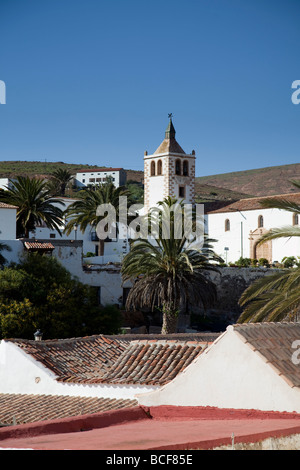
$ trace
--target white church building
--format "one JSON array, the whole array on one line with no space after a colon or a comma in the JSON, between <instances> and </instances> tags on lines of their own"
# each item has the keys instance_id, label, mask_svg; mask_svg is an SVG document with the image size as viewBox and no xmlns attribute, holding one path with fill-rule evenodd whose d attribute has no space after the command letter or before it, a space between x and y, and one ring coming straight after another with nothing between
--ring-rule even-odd
<instances>
[{"instance_id":1,"label":"white church building","mask_svg":"<svg viewBox=\"0 0 300 470\"><path fill-rule=\"evenodd\" d=\"M300 237L286 238L282 238L275 240L266 242L260 245L257 244L260 237L271 229L286 226L295 226L299 225L299 218L298 214L282 210L269 208L263 208L261 203L266 197L264 197L242 199L215 210L206 211L206 216L207 230L209 237L218 240L214 244L214 251L223 258L226 263L235 263L240 257L245 258L256 259L265 258L271 263L281 262L284 257L300 256ZM292 201L300 206L300 193L293 193L271 197Z\"/></svg>"},{"instance_id":2,"label":"white church building","mask_svg":"<svg viewBox=\"0 0 300 470\"><path fill-rule=\"evenodd\" d=\"M235 263L240 257L255 259L265 258L270 263L281 262L284 257L295 256L300 256L300 238L282 239L267 242L262 245L257 245L259 238L272 228L299 224L298 215L293 213L277 209L264 209L261 203L264 197L242 199L229 203L224 207L213 210L206 210L205 203L203 210L205 214L205 229L209 238L217 241L213 245L214 251L223 258L226 263ZM146 151L144 155L144 209L147 213L151 207L156 207L158 202L169 196L188 204L195 204L195 178L196 158L194 149L190 154L186 154L175 138L176 133L171 117L164 137L164 139L154 153L150 154ZM300 204L300 193L291 193L291 194L275 196L280 198L287 199Z\"/></svg>"}]
</instances>

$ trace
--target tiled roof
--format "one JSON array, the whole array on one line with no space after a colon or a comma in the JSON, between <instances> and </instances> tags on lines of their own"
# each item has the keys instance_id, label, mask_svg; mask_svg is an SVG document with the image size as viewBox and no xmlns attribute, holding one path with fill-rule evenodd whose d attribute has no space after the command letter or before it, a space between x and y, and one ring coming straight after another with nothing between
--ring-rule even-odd
<instances>
[{"instance_id":1,"label":"tiled roof","mask_svg":"<svg viewBox=\"0 0 300 470\"><path fill-rule=\"evenodd\" d=\"M58 381L69 382L92 382L102 376L126 348L128 344L126 340L116 340L100 335L83 338L78 338L63 340L50 340L42 341L20 340L10 340L33 357L56 375Z\"/></svg>"},{"instance_id":2,"label":"tiled roof","mask_svg":"<svg viewBox=\"0 0 300 470\"><path fill-rule=\"evenodd\" d=\"M55 248L52 243L31 242L30 242L24 242L24 246L29 250L52 250Z\"/></svg>"},{"instance_id":3,"label":"tiled roof","mask_svg":"<svg viewBox=\"0 0 300 470\"><path fill-rule=\"evenodd\" d=\"M261 203L265 199L278 199L287 200L296 203L300 203L300 193L291 193L289 194L283 194L271 196L257 197L252 198L250 197L245 199L241 199L230 204L218 208L214 210L206 210L206 213L211 214L228 212L245 211L249 210L264 209Z\"/></svg>"},{"instance_id":4,"label":"tiled roof","mask_svg":"<svg viewBox=\"0 0 300 470\"><path fill-rule=\"evenodd\" d=\"M17 206L16 206L2 202L0 202L0 209L17 209Z\"/></svg>"},{"instance_id":5,"label":"tiled roof","mask_svg":"<svg viewBox=\"0 0 300 470\"><path fill-rule=\"evenodd\" d=\"M137 406L137 402L134 400L87 397L56 396L44 395L3 394L0 394L0 427L3 425L22 424L54 419L58 419L87 414L100 413L102 412Z\"/></svg>"},{"instance_id":6,"label":"tiled roof","mask_svg":"<svg viewBox=\"0 0 300 470\"><path fill-rule=\"evenodd\" d=\"M174 153L179 154L185 154L184 150L181 147L178 143L175 138L171 138L169 139L164 139L163 141L154 153L155 154L161 154L166 153L170 154Z\"/></svg>"},{"instance_id":7,"label":"tiled roof","mask_svg":"<svg viewBox=\"0 0 300 470\"><path fill-rule=\"evenodd\" d=\"M122 168L91 168L93 169L78 170L77 173L86 173L103 172L120 171L124 169Z\"/></svg>"},{"instance_id":8,"label":"tiled roof","mask_svg":"<svg viewBox=\"0 0 300 470\"><path fill-rule=\"evenodd\" d=\"M161 385L171 380L194 360L203 350L211 340L207 339L191 340L184 341L176 339L159 339L127 341L127 335L123 335L123 339L116 339L112 336L99 335L90 337L65 340L32 341L28 340L9 340L15 344L54 373L57 381L67 383L98 384L102 383L119 384Z\"/></svg>"},{"instance_id":9,"label":"tiled roof","mask_svg":"<svg viewBox=\"0 0 300 470\"><path fill-rule=\"evenodd\" d=\"M300 365L293 362L292 358L294 353L297 353L298 345L296 349L292 342L300 340L300 323L288 322L278 323L266 322L264 323L249 323L234 325L234 329L253 350L261 355L277 372L280 375L292 386L300 387Z\"/></svg>"},{"instance_id":10,"label":"tiled roof","mask_svg":"<svg viewBox=\"0 0 300 470\"><path fill-rule=\"evenodd\" d=\"M183 371L206 347L208 343L189 342L153 340L143 341L132 341L129 346L117 360L114 365L98 382L125 384L152 385L162 385L172 380L179 373Z\"/></svg>"}]
</instances>

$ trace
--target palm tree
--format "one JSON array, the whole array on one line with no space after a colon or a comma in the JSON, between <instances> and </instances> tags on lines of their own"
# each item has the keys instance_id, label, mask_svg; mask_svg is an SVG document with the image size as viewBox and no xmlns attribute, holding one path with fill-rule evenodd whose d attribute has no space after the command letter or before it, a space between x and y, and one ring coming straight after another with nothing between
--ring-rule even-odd
<instances>
[{"instance_id":1,"label":"palm tree","mask_svg":"<svg viewBox=\"0 0 300 470\"><path fill-rule=\"evenodd\" d=\"M137 239L133 241L131 250L123 260L122 271L123 281L130 280L134 282L126 300L126 308L136 310L146 307L151 309L160 308L163 314L162 334L173 333L177 330L178 314L182 305L189 303L193 305L201 305L206 308L213 303L216 298L216 287L205 275L204 271L211 269L216 270L216 266L212 265L211 261L221 261L212 250L207 239L200 250L193 246L194 239L189 241L184 235L180 238L175 237L176 226L175 218L170 216L170 238L163 238L163 213L169 215L169 209L173 202L170 198L160 203L162 211L158 215L151 211L145 222L150 225L153 218L157 217L156 221L158 228L155 241L148 239Z\"/></svg>"},{"instance_id":2,"label":"palm tree","mask_svg":"<svg viewBox=\"0 0 300 470\"><path fill-rule=\"evenodd\" d=\"M246 322L274 321L291 320L297 319L299 314L300 300L300 267L285 269L257 280L243 292L239 302L244 309L238 320L239 323ZM260 202L264 208L275 208L291 212L295 214L300 214L300 204L286 198L269 197ZM262 244L270 240L274 240L280 238L288 238L296 236L300 236L300 227L291 225L272 229L260 238L258 244ZM292 181L293 185L300 189L300 182Z\"/></svg>"},{"instance_id":3,"label":"palm tree","mask_svg":"<svg viewBox=\"0 0 300 470\"><path fill-rule=\"evenodd\" d=\"M51 190L54 195L65 196L65 192L68 184L69 184L72 179L72 175L68 170L61 168L59 168L53 172L51 176L51 179L48 184L50 190Z\"/></svg>"},{"instance_id":4,"label":"palm tree","mask_svg":"<svg viewBox=\"0 0 300 470\"><path fill-rule=\"evenodd\" d=\"M45 182L41 179L31 179L28 177L20 176L11 182L12 186L0 192L0 201L17 206L17 238L23 237L28 238L29 232L34 230L37 225L45 223L48 228L55 230L61 233L60 229L64 212L56 205L65 205L61 200L53 198Z\"/></svg>"},{"instance_id":5,"label":"palm tree","mask_svg":"<svg viewBox=\"0 0 300 470\"><path fill-rule=\"evenodd\" d=\"M104 219L104 216L97 215L97 210L99 206L106 204L110 204L116 209L116 217L118 217L119 207L119 197L128 195L128 192L125 188L121 187L116 188L113 183L105 183L92 188L88 187L81 190L78 194L78 200L71 204L65 212L65 215L68 220L64 231L68 236L77 225L83 233L90 226L95 229L96 229L99 222ZM101 257L104 253L104 240L99 238L99 253Z\"/></svg>"}]
</instances>

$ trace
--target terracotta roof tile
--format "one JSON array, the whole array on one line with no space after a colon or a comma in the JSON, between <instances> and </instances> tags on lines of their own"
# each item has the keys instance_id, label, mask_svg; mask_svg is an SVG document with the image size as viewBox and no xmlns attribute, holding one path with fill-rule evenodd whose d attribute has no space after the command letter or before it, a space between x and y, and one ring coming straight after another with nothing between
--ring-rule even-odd
<instances>
[{"instance_id":1,"label":"terracotta roof tile","mask_svg":"<svg viewBox=\"0 0 300 470\"><path fill-rule=\"evenodd\" d=\"M187 343L176 341L145 341L132 341L128 347L116 361L114 366L98 381L104 383L133 384L146 385L162 385L173 379L176 375L184 370L205 348L207 344L199 343Z\"/></svg>"},{"instance_id":2,"label":"terracotta roof tile","mask_svg":"<svg viewBox=\"0 0 300 470\"><path fill-rule=\"evenodd\" d=\"M119 171L124 169L122 168L93 168L91 169L79 170L75 173L84 173L105 172L110 171L108 172L115 171Z\"/></svg>"},{"instance_id":3,"label":"terracotta roof tile","mask_svg":"<svg viewBox=\"0 0 300 470\"><path fill-rule=\"evenodd\" d=\"M292 359L293 353L297 350L292 347L294 340L300 340L300 323L289 322L275 323L269 322L267 323L250 323L234 325L233 328L256 351L281 375L293 386L300 387L300 365L294 363Z\"/></svg>"},{"instance_id":4,"label":"terracotta roof tile","mask_svg":"<svg viewBox=\"0 0 300 470\"><path fill-rule=\"evenodd\" d=\"M51 243L33 242L24 242L24 246L29 250L52 250L55 248L53 244Z\"/></svg>"},{"instance_id":5,"label":"terracotta roof tile","mask_svg":"<svg viewBox=\"0 0 300 470\"><path fill-rule=\"evenodd\" d=\"M17 209L18 207L13 205L2 202L0 202L0 209Z\"/></svg>"},{"instance_id":6,"label":"terracotta roof tile","mask_svg":"<svg viewBox=\"0 0 300 470\"><path fill-rule=\"evenodd\" d=\"M0 426L6 425L32 423L33 422L71 417L80 415L97 413L124 408L137 406L137 402L134 400L87 397L56 396L44 395L3 394L0 394Z\"/></svg>"},{"instance_id":7,"label":"terracotta roof tile","mask_svg":"<svg viewBox=\"0 0 300 470\"><path fill-rule=\"evenodd\" d=\"M229 212L243 211L261 209L264 207L260 203L265 199L278 199L287 200L296 203L300 203L300 193L291 193L289 194L283 194L271 196L255 197L251 197L244 199L239 200L214 210L207 210L206 213L211 214Z\"/></svg>"},{"instance_id":8,"label":"terracotta roof tile","mask_svg":"<svg viewBox=\"0 0 300 470\"><path fill-rule=\"evenodd\" d=\"M168 139L164 139L163 141L154 153L155 154L169 153L172 154L172 153L179 154L185 154L184 150L181 147L178 143L175 138L172 138Z\"/></svg>"},{"instance_id":9,"label":"terracotta roof tile","mask_svg":"<svg viewBox=\"0 0 300 470\"><path fill-rule=\"evenodd\" d=\"M95 384L105 383L114 384L134 384L161 385L171 380L194 360L213 339L209 336L201 335L192 335L192 341L182 339L187 335L173 336L180 339L168 339L174 335L162 337L166 339L145 339L129 341L126 334L120 337L99 335L83 338L76 338L64 340L50 340L44 341L22 340L13 339L3 341L11 341L42 364L56 375L56 381L70 383Z\"/></svg>"},{"instance_id":10,"label":"terracotta roof tile","mask_svg":"<svg viewBox=\"0 0 300 470\"><path fill-rule=\"evenodd\" d=\"M126 348L128 344L127 340L113 339L101 335L82 338L76 338L64 340L30 341L32 340L10 340L50 370L56 375L58 381L71 382L79 382L92 381L99 378L115 361Z\"/></svg>"}]
</instances>

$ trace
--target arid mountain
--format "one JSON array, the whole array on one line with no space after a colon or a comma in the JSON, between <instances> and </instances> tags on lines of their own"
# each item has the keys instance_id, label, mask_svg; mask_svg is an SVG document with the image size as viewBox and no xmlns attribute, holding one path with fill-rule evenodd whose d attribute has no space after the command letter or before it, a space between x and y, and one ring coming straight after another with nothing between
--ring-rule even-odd
<instances>
[{"instance_id":1,"label":"arid mountain","mask_svg":"<svg viewBox=\"0 0 300 470\"><path fill-rule=\"evenodd\" d=\"M234 200L250 197L290 193L296 191L290 180L300 180L300 163L298 164L293 164L220 174L201 177L196 177L196 202L206 202ZM68 169L73 175L78 170L95 168L95 165L84 165L68 164L61 162L2 161L0 164L0 177L7 177L12 178L19 175L25 175L47 177L58 168ZM126 169L127 175L127 181L136 181L143 184L144 175L143 171L139 171Z\"/></svg>"},{"instance_id":2,"label":"arid mountain","mask_svg":"<svg viewBox=\"0 0 300 470\"><path fill-rule=\"evenodd\" d=\"M291 180L300 180L300 163L298 164L293 164L256 169L222 174L200 177L196 178L197 183L215 186L219 188L227 189L238 192L254 196L260 196L290 193L297 191L292 185Z\"/></svg>"}]
</instances>

